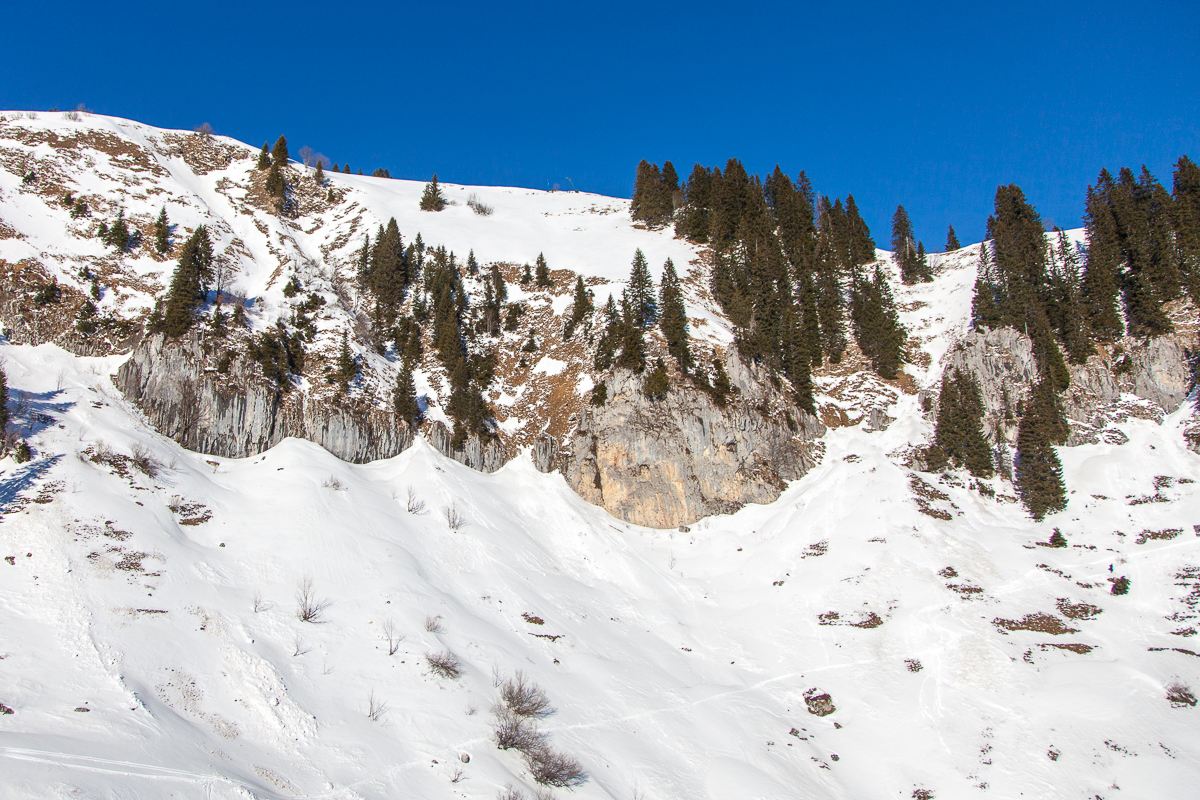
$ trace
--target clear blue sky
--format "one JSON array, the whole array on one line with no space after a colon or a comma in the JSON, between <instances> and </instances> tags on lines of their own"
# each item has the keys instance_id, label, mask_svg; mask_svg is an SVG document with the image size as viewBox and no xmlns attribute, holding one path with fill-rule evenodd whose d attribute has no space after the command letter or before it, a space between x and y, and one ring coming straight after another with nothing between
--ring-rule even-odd
<instances>
[{"instance_id":1,"label":"clear blue sky","mask_svg":"<svg viewBox=\"0 0 1200 800\"><path fill-rule=\"evenodd\" d=\"M0 62L0 109L88 108L165 127L190 128L207 121L219 132L254 144L286 134L294 154L303 144L354 168L387 167L393 176L426 179L435 171L447 182L569 187L628 197L638 159L672 160L683 176L696 161L713 166L734 155L762 174L779 164L793 177L804 168L820 193L855 197L879 244L887 246L894 207L903 202L928 248L940 251L950 222L965 242L980 239L996 185L1017 182L1050 223L1078 226L1086 187L1103 167L1147 165L1169 188L1171 166L1181 153L1200 161L1200 2L829 3L483 3L430 1L422 3L14 3L5 10L5 52Z\"/></svg>"}]
</instances>

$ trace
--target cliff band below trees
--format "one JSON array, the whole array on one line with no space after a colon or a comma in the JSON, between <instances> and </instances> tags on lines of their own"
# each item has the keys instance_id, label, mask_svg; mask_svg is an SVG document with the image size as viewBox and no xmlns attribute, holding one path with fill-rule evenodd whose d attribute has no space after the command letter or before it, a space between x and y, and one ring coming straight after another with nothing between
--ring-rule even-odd
<instances>
[{"instance_id":1,"label":"cliff band below trees","mask_svg":"<svg viewBox=\"0 0 1200 800\"><path fill-rule=\"evenodd\" d=\"M708 394L690 388L674 390L661 400L650 402L641 391L641 379L629 372L617 371L608 382L609 400L605 406L585 408L570 439L557 453L554 441L545 438L534 448L534 464L543 471L559 468L567 482L581 497L623 520L648 527L663 528L692 523L712 514L730 513L748 503L770 503L778 498L787 481L801 478L819 459L819 447L814 441L825 433L825 425L801 411L778 408L763 413L771 404L763 382L736 359L730 359L730 379L741 389L722 410Z\"/></svg>"}]
</instances>

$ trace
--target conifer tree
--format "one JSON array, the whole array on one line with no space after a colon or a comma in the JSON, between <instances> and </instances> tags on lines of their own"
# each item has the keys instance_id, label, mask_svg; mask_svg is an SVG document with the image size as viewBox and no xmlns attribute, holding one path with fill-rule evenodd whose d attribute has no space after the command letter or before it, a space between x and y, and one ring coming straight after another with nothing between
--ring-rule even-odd
<instances>
[{"instance_id":1,"label":"conifer tree","mask_svg":"<svg viewBox=\"0 0 1200 800\"><path fill-rule=\"evenodd\" d=\"M470 249L466 266L468 274L472 276L477 275L479 271L479 265L474 254L473 249Z\"/></svg>"},{"instance_id":2,"label":"conifer tree","mask_svg":"<svg viewBox=\"0 0 1200 800\"><path fill-rule=\"evenodd\" d=\"M258 157L256 168L260 171L268 169L270 166L271 162L268 143L264 141L264 143Z\"/></svg>"},{"instance_id":3,"label":"conifer tree","mask_svg":"<svg viewBox=\"0 0 1200 800\"><path fill-rule=\"evenodd\" d=\"M124 217L123 209L119 209L117 220L113 224L108 231L106 240L108 244L116 249L118 253L123 253L130 247L131 237L127 222Z\"/></svg>"},{"instance_id":4,"label":"conifer tree","mask_svg":"<svg viewBox=\"0 0 1200 800\"><path fill-rule=\"evenodd\" d=\"M865 222L861 217L852 194L848 194L846 199L845 212L849 250L852 259L851 266L856 266L869 263L875 260L875 243Z\"/></svg>"},{"instance_id":5,"label":"conifer tree","mask_svg":"<svg viewBox=\"0 0 1200 800\"><path fill-rule=\"evenodd\" d=\"M1050 256L1051 268L1050 272L1051 290L1049 301L1047 305L1051 323L1067 351L1069 362L1082 365L1095 350L1087 331L1085 306L1079 279L1078 261L1074 249L1062 228L1056 228L1056 243L1051 246Z\"/></svg>"},{"instance_id":6,"label":"conifer tree","mask_svg":"<svg viewBox=\"0 0 1200 800\"><path fill-rule=\"evenodd\" d=\"M316 166L313 177L315 182L319 187L325 184L325 177L322 162L318 160Z\"/></svg>"},{"instance_id":7,"label":"conifer tree","mask_svg":"<svg viewBox=\"0 0 1200 800\"><path fill-rule=\"evenodd\" d=\"M572 336L577 326L590 316L594 310L591 294L586 288L583 282L582 276L578 276L575 288L572 306L572 314L565 324L564 329L564 338L568 341Z\"/></svg>"},{"instance_id":8,"label":"conifer tree","mask_svg":"<svg viewBox=\"0 0 1200 800\"><path fill-rule=\"evenodd\" d=\"M639 324L634 302L627 289L622 298L622 313L619 327L621 352L616 361L616 366L641 374L645 368L645 346L643 326Z\"/></svg>"},{"instance_id":9,"label":"conifer tree","mask_svg":"<svg viewBox=\"0 0 1200 800\"><path fill-rule=\"evenodd\" d=\"M164 320L164 330L170 337L179 337L186 333L193 323L195 309L204 295L204 286L212 267L213 251L205 226L199 226L183 245L178 264L168 292Z\"/></svg>"},{"instance_id":10,"label":"conifer tree","mask_svg":"<svg viewBox=\"0 0 1200 800\"><path fill-rule=\"evenodd\" d=\"M268 170L267 177L265 183L265 189L268 195L278 201L282 201L286 194L286 180L280 162L273 160Z\"/></svg>"},{"instance_id":11,"label":"conifer tree","mask_svg":"<svg viewBox=\"0 0 1200 800\"><path fill-rule=\"evenodd\" d=\"M532 282L533 278L529 263L524 264L522 273L519 280L520 284L527 285Z\"/></svg>"},{"instance_id":12,"label":"conifer tree","mask_svg":"<svg viewBox=\"0 0 1200 800\"><path fill-rule=\"evenodd\" d=\"M594 368L599 371L606 371L611 367L614 361L617 347L620 343L622 335L620 314L615 303L614 297L610 294L603 313L605 321L604 329L597 344L594 360Z\"/></svg>"},{"instance_id":13,"label":"conifer tree","mask_svg":"<svg viewBox=\"0 0 1200 800\"><path fill-rule=\"evenodd\" d=\"M947 236L947 240L945 248L945 252L952 252L961 249L961 245L952 224L951 226L950 224Z\"/></svg>"},{"instance_id":14,"label":"conifer tree","mask_svg":"<svg viewBox=\"0 0 1200 800\"><path fill-rule=\"evenodd\" d=\"M935 440L945 457L959 466L965 467L976 477L990 477L994 471L989 447L984 436L982 426L983 406L977 385L969 375L957 369L954 375L944 375L941 383Z\"/></svg>"},{"instance_id":15,"label":"conifer tree","mask_svg":"<svg viewBox=\"0 0 1200 800\"><path fill-rule=\"evenodd\" d=\"M435 212L440 212L446 207L446 201L442 195L438 182L436 172L434 174L431 181L426 184L419 206L422 211Z\"/></svg>"},{"instance_id":16,"label":"conifer tree","mask_svg":"<svg viewBox=\"0 0 1200 800\"><path fill-rule=\"evenodd\" d=\"M723 362L720 358L714 358L713 363L713 376L712 387L715 401L719 407L725 407L728 395L732 392L732 385L725 370Z\"/></svg>"},{"instance_id":17,"label":"conifer tree","mask_svg":"<svg viewBox=\"0 0 1200 800\"><path fill-rule=\"evenodd\" d=\"M706 242L708 238L708 221L711 203L711 189L712 177L709 170L697 163L685 184L683 206L676 216L675 227L676 236L698 243Z\"/></svg>"},{"instance_id":18,"label":"conifer tree","mask_svg":"<svg viewBox=\"0 0 1200 800\"><path fill-rule=\"evenodd\" d=\"M347 161L347 163L343 165L342 174L352 174L350 166Z\"/></svg>"},{"instance_id":19,"label":"conifer tree","mask_svg":"<svg viewBox=\"0 0 1200 800\"><path fill-rule=\"evenodd\" d=\"M985 241L980 244L980 254L972 304L972 323L975 330L994 329L1002 326L1003 322L997 303L996 293L997 289L988 243Z\"/></svg>"},{"instance_id":20,"label":"conifer tree","mask_svg":"<svg viewBox=\"0 0 1200 800\"><path fill-rule=\"evenodd\" d=\"M1054 404L1054 391L1044 381L1035 386L1019 425L1015 468L1017 489L1023 503L1034 519L1039 520L1048 514L1066 508L1066 498L1062 475L1061 463L1053 447L1055 420L1048 417L1047 409Z\"/></svg>"},{"instance_id":21,"label":"conifer tree","mask_svg":"<svg viewBox=\"0 0 1200 800\"><path fill-rule=\"evenodd\" d=\"M155 243L155 249L160 254L165 254L170 248L170 226L164 205L160 210L159 214L154 225Z\"/></svg>"},{"instance_id":22,"label":"conifer tree","mask_svg":"<svg viewBox=\"0 0 1200 800\"><path fill-rule=\"evenodd\" d=\"M659 324L667 344L668 351L678 364L682 373L688 374L693 365L688 336L688 326L685 303L681 287L672 260L668 259L664 265L659 304L660 313Z\"/></svg>"},{"instance_id":23,"label":"conifer tree","mask_svg":"<svg viewBox=\"0 0 1200 800\"><path fill-rule=\"evenodd\" d=\"M856 338L861 349L871 362L874 369L881 377L892 380L896 377L902 361L902 350L906 336L904 329L899 322L890 288L880 267L876 264L870 281L856 272L852 293L851 312Z\"/></svg>"},{"instance_id":24,"label":"conifer tree","mask_svg":"<svg viewBox=\"0 0 1200 800\"><path fill-rule=\"evenodd\" d=\"M658 308L653 283L644 254L639 247L635 252L626 294L629 302L630 311L626 313L626 322L640 330L656 324L658 317Z\"/></svg>"},{"instance_id":25,"label":"conifer tree","mask_svg":"<svg viewBox=\"0 0 1200 800\"><path fill-rule=\"evenodd\" d=\"M647 376L643 385L643 392L652 402L665 398L669 390L669 376L662 358L658 358L655 363L655 367Z\"/></svg>"},{"instance_id":26,"label":"conifer tree","mask_svg":"<svg viewBox=\"0 0 1200 800\"><path fill-rule=\"evenodd\" d=\"M285 136L281 135L277 140L271 151L271 159L273 165L277 165L282 169L287 166L289 159L289 154L288 145Z\"/></svg>"},{"instance_id":27,"label":"conifer tree","mask_svg":"<svg viewBox=\"0 0 1200 800\"><path fill-rule=\"evenodd\" d=\"M334 382L338 385L340 391L344 393L349 390L349 385L357 378L359 370L358 366L349 347L347 333L343 332L341 345L332 377Z\"/></svg>"},{"instance_id":28,"label":"conifer tree","mask_svg":"<svg viewBox=\"0 0 1200 800\"><path fill-rule=\"evenodd\" d=\"M932 282L932 274L927 261L927 255L923 243L919 241L917 249L917 272L922 282Z\"/></svg>"},{"instance_id":29,"label":"conifer tree","mask_svg":"<svg viewBox=\"0 0 1200 800\"><path fill-rule=\"evenodd\" d=\"M1173 177L1174 224L1179 258L1179 270L1185 286L1196 304L1200 305L1200 168L1186 156L1181 156L1177 162Z\"/></svg>"},{"instance_id":30,"label":"conifer tree","mask_svg":"<svg viewBox=\"0 0 1200 800\"><path fill-rule=\"evenodd\" d=\"M537 286L545 288L552 286L547 263L543 254L539 253L536 262L536 266L535 273Z\"/></svg>"},{"instance_id":31,"label":"conifer tree","mask_svg":"<svg viewBox=\"0 0 1200 800\"><path fill-rule=\"evenodd\" d=\"M913 232L910 220L903 206L899 204L892 219L892 246L894 257L900 269L902 281L907 285L915 284L920 278L917 260L917 245Z\"/></svg>"},{"instance_id":32,"label":"conifer tree","mask_svg":"<svg viewBox=\"0 0 1200 800\"><path fill-rule=\"evenodd\" d=\"M398 420L404 424L414 428L420 425L423 417L415 390L412 368L407 360L403 360L398 374L393 393L393 405Z\"/></svg>"}]
</instances>

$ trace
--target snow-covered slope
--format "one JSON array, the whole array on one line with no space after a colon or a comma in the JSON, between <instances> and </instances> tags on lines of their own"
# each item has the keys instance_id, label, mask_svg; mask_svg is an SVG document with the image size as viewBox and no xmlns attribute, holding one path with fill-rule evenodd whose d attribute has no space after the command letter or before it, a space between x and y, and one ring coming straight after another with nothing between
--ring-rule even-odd
<instances>
[{"instance_id":1,"label":"snow-covered slope","mask_svg":"<svg viewBox=\"0 0 1200 800\"><path fill-rule=\"evenodd\" d=\"M939 380L944 355L966 328L978 245L931 259L936 281L895 291L914 342L906 375L890 383L864 373L855 352L816 376L827 433L821 463L772 502L675 530L639 529L581 500L558 473L539 474L525 453L490 476L466 468L421 443L390 460L354 466L293 438L252 459L225 459L188 452L154 432L111 382L124 357L81 358L52 345L0 344L16 428L35 449L31 463L0 463L0 705L0 797L496 798L508 783L529 797L536 788L521 757L491 742L499 680L520 670L545 690L557 711L539 722L553 748L577 757L590 779L568 792L579 798L1184 797L1200 777L1195 698L1199 691L1200 457L1183 446L1192 402L1158 423L1130 416L1117 424L1128 442L1061 448L1070 505L1041 524L1029 521L1006 481L913 472L904 457L931 434L915 393ZM252 147L108 118L10 115L0 130L0 260L42 268L81 293L80 263L104 278L102 311L132 317L148 308L175 264L143 251L117 258L83 228L115 215L117 200L144 227L163 204L183 228L210 225L260 328L288 307L281 289L292 271L331 300L319 342L331 347L349 312L336 306L362 236L393 215L404 235L504 264L524 264L543 251L551 267L591 277L599 298L625 278L634 248L684 266L698 257L691 245L632 225L624 201L581 194L444 186L455 205L438 215L417 210L421 183L334 175L335 202L309 197L299 219L281 220L257 206ZM728 332L695 280L688 296L698 338L727 342ZM525 377L559 373L584 384L566 349L546 351ZM67 189L88 199L94 218L74 219L52 201ZM450 651L462 664L459 678L434 675L425 656ZM318 622L297 619L297 595L306 584L324 609ZM562 313L566 286L527 297ZM513 377L492 401L503 408L529 387ZM464 204L472 192L496 212L477 217ZM871 430L867 410L887 415L887 430ZM1123 576L1129 593L1110 593Z\"/></svg>"},{"instance_id":2,"label":"snow-covered slope","mask_svg":"<svg viewBox=\"0 0 1200 800\"><path fill-rule=\"evenodd\" d=\"M591 776L577 797L856 797L895 796L1181 797L1200 776L1193 707L1172 707L1166 689L1176 679L1196 690L1197 542L1200 458L1180 446L1178 413L1161 426L1133 419L1123 427L1131 442L1063 450L1071 507L1045 524L1031 523L997 480L998 500L900 468L886 455L920 434L908 420L875 434L853 426L829 434L825 462L770 505L706 520L687 531L642 530L614 520L522 457L492 476L468 470L419 444L393 460L352 467L308 443L289 440L260 457L235 462L188 453L146 429L109 383L118 359L85 359L47 345L3 347L6 367L38 457L27 465L2 462L0 700L15 713L0 717L0 751L7 797L493 797L503 785L529 783L521 760L489 743L495 676L522 670L547 691L558 711L543 723L555 747L577 755ZM318 625L296 619L296 591L306 577L329 606ZM431 675L424 654L446 650L461 658L464 675L455 681ZM165 466L152 478L121 458L142 448ZM828 693L836 712L810 715L805 698ZM1129 576L1130 594L1112 596L1109 578ZM453 504L466 520L457 531L448 526L444 510ZM377 722L367 718L371 694L388 709ZM384 630L391 621L401 642L389 657ZM1046 548L1054 526L1067 538L1066 548ZM406 511L409 488L426 508Z\"/></svg>"}]
</instances>

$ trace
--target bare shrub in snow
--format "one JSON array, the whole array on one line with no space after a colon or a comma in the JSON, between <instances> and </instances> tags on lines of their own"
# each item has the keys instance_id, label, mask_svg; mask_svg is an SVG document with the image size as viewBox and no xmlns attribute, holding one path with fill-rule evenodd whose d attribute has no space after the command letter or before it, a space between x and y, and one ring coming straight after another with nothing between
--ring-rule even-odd
<instances>
[{"instance_id":1,"label":"bare shrub in snow","mask_svg":"<svg viewBox=\"0 0 1200 800\"><path fill-rule=\"evenodd\" d=\"M158 476L163 467L162 463L153 457L147 448L139 443L133 446L130 461L134 467L148 477L152 479Z\"/></svg>"},{"instance_id":2,"label":"bare shrub in snow","mask_svg":"<svg viewBox=\"0 0 1200 800\"><path fill-rule=\"evenodd\" d=\"M461 662L450 650L437 653L426 652L425 658L431 670L440 677L454 679L459 678L462 674Z\"/></svg>"},{"instance_id":3,"label":"bare shrub in snow","mask_svg":"<svg viewBox=\"0 0 1200 800\"><path fill-rule=\"evenodd\" d=\"M1173 707L1193 707L1197 705L1197 699L1188 685L1177 679L1167 685L1167 698Z\"/></svg>"},{"instance_id":4,"label":"bare shrub in snow","mask_svg":"<svg viewBox=\"0 0 1200 800\"><path fill-rule=\"evenodd\" d=\"M307 653L310 652L311 648L303 639L300 634L295 634L293 638L293 657L298 657Z\"/></svg>"},{"instance_id":5,"label":"bare shrub in snow","mask_svg":"<svg viewBox=\"0 0 1200 800\"><path fill-rule=\"evenodd\" d=\"M213 132L212 126L208 122L204 122L194 128L194 132L205 138L210 137Z\"/></svg>"},{"instance_id":6,"label":"bare shrub in snow","mask_svg":"<svg viewBox=\"0 0 1200 800\"><path fill-rule=\"evenodd\" d=\"M388 645L388 656L394 655L397 652L399 644L403 639L403 636L397 635L394 621L389 618L383 623L382 628L383 633Z\"/></svg>"},{"instance_id":7,"label":"bare shrub in snow","mask_svg":"<svg viewBox=\"0 0 1200 800\"><path fill-rule=\"evenodd\" d=\"M369 692L368 701L368 710L367 715L372 721L379 722L388 711L387 703L376 698L374 691Z\"/></svg>"},{"instance_id":8,"label":"bare shrub in snow","mask_svg":"<svg viewBox=\"0 0 1200 800\"><path fill-rule=\"evenodd\" d=\"M452 502L449 506L445 507L444 513L447 524L450 529L456 531L462 528L466 523L465 517L459 509L456 504Z\"/></svg>"},{"instance_id":9,"label":"bare shrub in snow","mask_svg":"<svg viewBox=\"0 0 1200 800\"><path fill-rule=\"evenodd\" d=\"M461 781L464 776L464 770L460 767L456 767L452 772L449 780L453 783L457 783Z\"/></svg>"},{"instance_id":10,"label":"bare shrub in snow","mask_svg":"<svg viewBox=\"0 0 1200 800\"><path fill-rule=\"evenodd\" d=\"M467 205L476 214L482 216L490 216L494 211L493 207L482 202L478 197L476 193L471 193L467 201Z\"/></svg>"},{"instance_id":11,"label":"bare shrub in snow","mask_svg":"<svg viewBox=\"0 0 1200 800\"><path fill-rule=\"evenodd\" d=\"M254 613L258 613L265 608L265 602L261 591L256 590L253 595L252 604Z\"/></svg>"},{"instance_id":12,"label":"bare shrub in snow","mask_svg":"<svg viewBox=\"0 0 1200 800\"><path fill-rule=\"evenodd\" d=\"M424 627L427 632L436 633L444 633L444 628L441 623L441 616L427 616L426 618Z\"/></svg>"},{"instance_id":13,"label":"bare shrub in snow","mask_svg":"<svg viewBox=\"0 0 1200 800\"><path fill-rule=\"evenodd\" d=\"M318 599L316 595L313 579L306 576L300 583L296 594L297 606L297 618L304 622L319 623L323 621L323 613L331 606L331 601Z\"/></svg>"},{"instance_id":14,"label":"bare shrub in snow","mask_svg":"<svg viewBox=\"0 0 1200 800\"><path fill-rule=\"evenodd\" d=\"M540 786L535 788L533 796L533 800L554 800L555 796L549 788ZM641 800L641 798L635 796L634 800Z\"/></svg>"},{"instance_id":15,"label":"bare shrub in snow","mask_svg":"<svg viewBox=\"0 0 1200 800\"><path fill-rule=\"evenodd\" d=\"M498 706L493 709L494 720L492 738L498 748L503 750L514 749L523 753L541 748L546 745L546 735L540 732L534 722L529 718L515 714L505 707Z\"/></svg>"},{"instance_id":16,"label":"bare shrub in snow","mask_svg":"<svg viewBox=\"0 0 1200 800\"><path fill-rule=\"evenodd\" d=\"M416 494L412 487L408 487L407 492L407 512L415 514L419 513L425 509L425 503L417 498Z\"/></svg>"},{"instance_id":17,"label":"bare shrub in snow","mask_svg":"<svg viewBox=\"0 0 1200 800\"><path fill-rule=\"evenodd\" d=\"M519 716L541 718L553 714L556 710L551 706L545 690L534 683L521 671L517 671L515 675L504 681L500 688L502 701L511 712Z\"/></svg>"},{"instance_id":18,"label":"bare shrub in snow","mask_svg":"<svg viewBox=\"0 0 1200 800\"><path fill-rule=\"evenodd\" d=\"M510 784L506 784L504 788L498 793L497 800L525 800L525 794Z\"/></svg>"},{"instance_id":19,"label":"bare shrub in snow","mask_svg":"<svg viewBox=\"0 0 1200 800\"><path fill-rule=\"evenodd\" d=\"M576 786L586 782L588 776L574 757L555 750L547 745L523 752L527 766L535 782L548 786L563 788Z\"/></svg>"},{"instance_id":20,"label":"bare shrub in snow","mask_svg":"<svg viewBox=\"0 0 1200 800\"><path fill-rule=\"evenodd\" d=\"M331 476L324 481L323 480L322 487L328 488L339 491L345 488L345 485L335 476Z\"/></svg>"}]
</instances>

